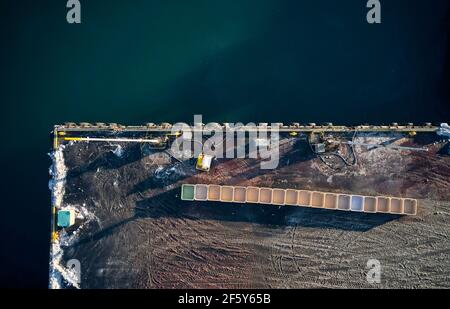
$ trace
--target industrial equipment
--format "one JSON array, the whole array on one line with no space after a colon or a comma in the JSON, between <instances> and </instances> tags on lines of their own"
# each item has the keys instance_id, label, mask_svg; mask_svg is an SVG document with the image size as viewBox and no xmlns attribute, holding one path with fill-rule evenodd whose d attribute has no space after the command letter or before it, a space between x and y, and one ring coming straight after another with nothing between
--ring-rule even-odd
<instances>
[{"instance_id":1,"label":"industrial equipment","mask_svg":"<svg viewBox=\"0 0 450 309\"><path fill-rule=\"evenodd\" d=\"M214 157L214 156L206 154L200 154L198 157L196 167L196 169L207 172L210 170L212 161Z\"/></svg>"}]
</instances>

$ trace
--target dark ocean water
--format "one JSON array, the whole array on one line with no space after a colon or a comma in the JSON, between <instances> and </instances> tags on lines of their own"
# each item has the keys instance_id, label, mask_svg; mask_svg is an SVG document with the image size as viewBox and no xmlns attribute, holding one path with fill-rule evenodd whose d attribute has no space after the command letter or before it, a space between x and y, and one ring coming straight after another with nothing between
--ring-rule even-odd
<instances>
[{"instance_id":1,"label":"dark ocean water","mask_svg":"<svg viewBox=\"0 0 450 309\"><path fill-rule=\"evenodd\" d=\"M134 124L149 122L193 122L193 114L202 114L205 123L213 121L242 122L330 122L347 124L401 122L450 122L450 73L449 40L450 2L446 0L418 1L382 1L382 25L369 25L366 21L366 1L343 1L321 0L300 1L266 0L116 1L110 0L82 1L82 25L69 25L66 21L65 1L35 1L11 0L0 2L0 25L1 41L0 58L2 167L1 238L1 286L46 287L48 271L50 200L48 185L49 152L51 147L50 132L54 124L70 121L111 122Z\"/></svg>"}]
</instances>

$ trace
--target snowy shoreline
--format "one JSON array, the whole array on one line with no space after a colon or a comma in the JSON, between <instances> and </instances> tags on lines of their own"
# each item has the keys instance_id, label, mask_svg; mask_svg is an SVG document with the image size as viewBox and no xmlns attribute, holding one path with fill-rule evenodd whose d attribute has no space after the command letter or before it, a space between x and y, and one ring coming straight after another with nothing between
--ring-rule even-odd
<instances>
[{"instance_id":1,"label":"snowy shoreline","mask_svg":"<svg viewBox=\"0 0 450 309\"><path fill-rule=\"evenodd\" d=\"M86 223L95 218L84 206L64 205L63 200L65 189L64 189L66 182L67 168L64 161L64 156L63 152L66 146L62 145L48 156L53 160L49 172L52 178L49 182L49 188L51 192L52 207L62 210L67 210L71 209L75 211L77 218L86 221L74 231L69 234L64 231L60 231L58 238L52 240L50 251L49 289L60 289L68 287L80 288L78 275L75 270L70 268L65 265L63 260L64 248L73 244L77 240L80 231Z\"/></svg>"}]
</instances>

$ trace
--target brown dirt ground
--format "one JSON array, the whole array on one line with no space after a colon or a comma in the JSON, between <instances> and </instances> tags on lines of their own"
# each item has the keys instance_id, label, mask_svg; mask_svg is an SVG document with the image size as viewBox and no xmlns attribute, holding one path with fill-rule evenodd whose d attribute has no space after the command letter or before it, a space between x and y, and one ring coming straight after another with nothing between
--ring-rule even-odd
<instances>
[{"instance_id":1,"label":"brown dirt ground","mask_svg":"<svg viewBox=\"0 0 450 309\"><path fill-rule=\"evenodd\" d=\"M338 171L332 170L311 155L302 143L289 140L280 148L281 158L279 169L266 171L259 169L260 160L252 159L218 160L209 174L196 172L193 161L177 162L163 152L154 152L147 156L142 156L141 147L134 145L122 145L125 151L123 157L117 157L111 152L117 146L81 143L67 145L64 152L68 173L63 203L77 207L83 205L98 218L84 225L80 232L79 240L65 249L64 259L78 258L82 263L82 288L272 288L417 288L450 287L450 156L436 153L442 145L433 145L430 152L415 152L381 149L358 149L358 165ZM180 201L180 187L182 183L207 183L280 187L375 195L379 194L417 198L419 202L418 216L406 217L383 214L366 214L288 206L278 207L263 205ZM381 284L369 284L366 279L368 259L379 259L382 269ZM405 140L400 142L409 145L415 141Z\"/></svg>"}]
</instances>

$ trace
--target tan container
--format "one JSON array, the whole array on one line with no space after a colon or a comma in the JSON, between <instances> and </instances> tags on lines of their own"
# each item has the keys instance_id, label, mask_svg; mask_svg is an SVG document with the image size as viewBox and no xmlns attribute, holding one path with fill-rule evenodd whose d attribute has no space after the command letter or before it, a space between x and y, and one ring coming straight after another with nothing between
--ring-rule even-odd
<instances>
[{"instance_id":1,"label":"tan container","mask_svg":"<svg viewBox=\"0 0 450 309\"><path fill-rule=\"evenodd\" d=\"M233 200L234 202L238 202L242 203L246 201L246 188L244 187L235 187L234 190L234 196Z\"/></svg>"},{"instance_id":2,"label":"tan container","mask_svg":"<svg viewBox=\"0 0 450 309\"><path fill-rule=\"evenodd\" d=\"M312 192L311 203L311 205L312 207L321 208L324 206L324 193L320 192Z\"/></svg>"},{"instance_id":3,"label":"tan container","mask_svg":"<svg viewBox=\"0 0 450 309\"><path fill-rule=\"evenodd\" d=\"M312 194L310 191L306 191L300 190L302 191L298 191L298 205L303 206L307 206L307 207L311 206L311 202Z\"/></svg>"},{"instance_id":4,"label":"tan container","mask_svg":"<svg viewBox=\"0 0 450 309\"><path fill-rule=\"evenodd\" d=\"M221 196L220 201L225 202L232 202L233 200L233 194L234 188L230 186L223 186L221 190Z\"/></svg>"},{"instance_id":5,"label":"tan container","mask_svg":"<svg viewBox=\"0 0 450 309\"><path fill-rule=\"evenodd\" d=\"M337 207L337 195L333 193L328 193L326 194L325 195L325 200L324 207L328 209L336 209Z\"/></svg>"},{"instance_id":6,"label":"tan container","mask_svg":"<svg viewBox=\"0 0 450 309\"><path fill-rule=\"evenodd\" d=\"M286 191L287 190L279 189L273 189L272 193L273 197L272 195L273 202L272 203L276 205L285 205Z\"/></svg>"},{"instance_id":7,"label":"tan container","mask_svg":"<svg viewBox=\"0 0 450 309\"><path fill-rule=\"evenodd\" d=\"M344 210L349 211L351 208L351 196L349 195L344 195L340 194L338 198L338 209L340 210Z\"/></svg>"},{"instance_id":8,"label":"tan container","mask_svg":"<svg viewBox=\"0 0 450 309\"><path fill-rule=\"evenodd\" d=\"M298 197L298 192L297 190L287 189L286 191L286 195L285 204L288 205L293 205L293 206L297 205Z\"/></svg>"},{"instance_id":9,"label":"tan container","mask_svg":"<svg viewBox=\"0 0 450 309\"><path fill-rule=\"evenodd\" d=\"M377 212L388 213L390 212L390 198L388 197L377 197Z\"/></svg>"},{"instance_id":10,"label":"tan container","mask_svg":"<svg viewBox=\"0 0 450 309\"><path fill-rule=\"evenodd\" d=\"M398 214L402 214L403 212L403 200L399 198L391 198L391 207L390 212L393 213Z\"/></svg>"},{"instance_id":11,"label":"tan container","mask_svg":"<svg viewBox=\"0 0 450 309\"><path fill-rule=\"evenodd\" d=\"M404 199L404 213L410 215L416 215L417 213L417 201L412 199Z\"/></svg>"},{"instance_id":12,"label":"tan container","mask_svg":"<svg viewBox=\"0 0 450 309\"><path fill-rule=\"evenodd\" d=\"M376 203L377 201L375 197L365 197L364 200L364 212L376 212Z\"/></svg>"},{"instance_id":13,"label":"tan container","mask_svg":"<svg viewBox=\"0 0 450 309\"><path fill-rule=\"evenodd\" d=\"M259 203L259 193L260 189L255 187L247 187L246 198L246 202L251 203Z\"/></svg>"},{"instance_id":14,"label":"tan container","mask_svg":"<svg viewBox=\"0 0 450 309\"><path fill-rule=\"evenodd\" d=\"M213 201L218 201L220 200L221 190L221 186L215 185L209 185L208 192L208 200Z\"/></svg>"},{"instance_id":15,"label":"tan container","mask_svg":"<svg viewBox=\"0 0 450 309\"><path fill-rule=\"evenodd\" d=\"M260 198L259 202L261 203L268 204L272 204L272 189L266 188L261 188L260 191Z\"/></svg>"}]
</instances>

